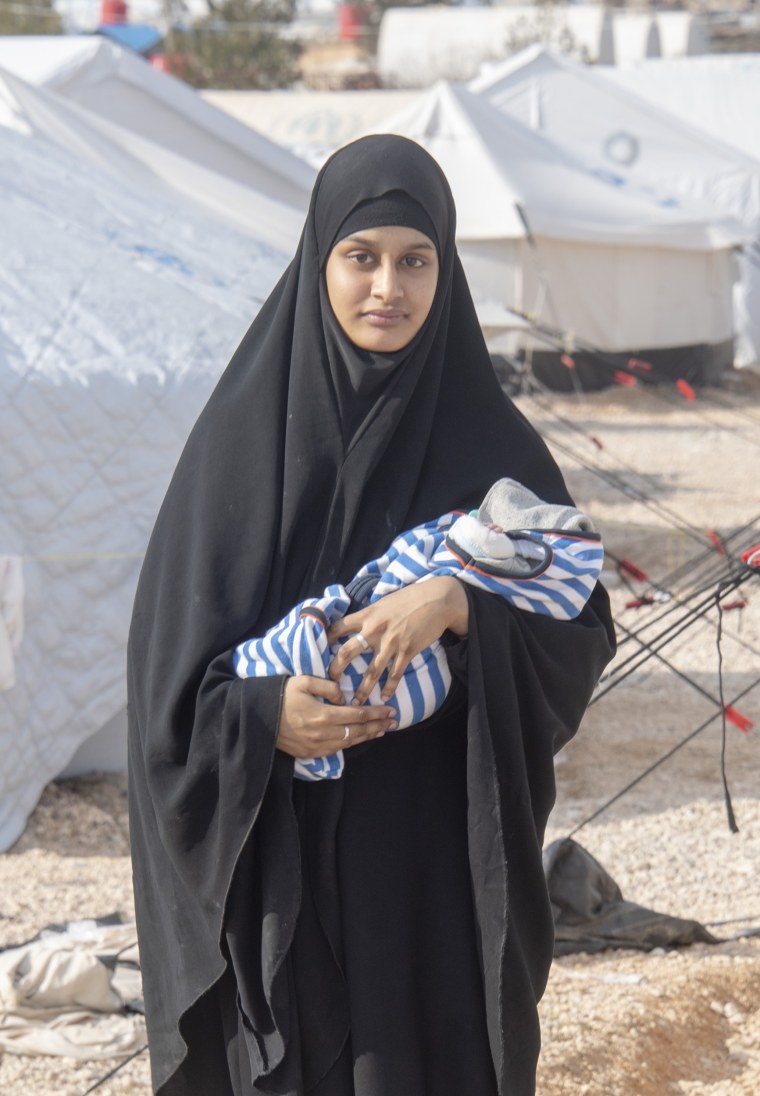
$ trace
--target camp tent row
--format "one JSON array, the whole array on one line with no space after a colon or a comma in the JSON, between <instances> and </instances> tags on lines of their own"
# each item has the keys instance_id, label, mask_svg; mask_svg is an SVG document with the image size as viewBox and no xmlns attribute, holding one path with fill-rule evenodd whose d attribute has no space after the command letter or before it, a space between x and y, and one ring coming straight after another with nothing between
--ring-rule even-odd
<instances>
[{"instance_id":1,"label":"camp tent row","mask_svg":"<svg viewBox=\"0 0 760 1096\"><path fill-rule=\"evenodd\" d=\"M421 140L439 159L452 180L477 161L456 188L460 223L458 237L476 295L481 322L493 349L525 345L525 334L500 336L516 328L509 309L526 311L607 353L654 357L674 372L697 379L714 379L727 364L752 365L760 361L760 267L750 249L758 235L758 162L750 155L713 138L609 79L610 68L585 66L537 45L487 70L467 88L495 110L488 112L457 86L444 84L430 92L393 91L331 95L241 93L234 98L236 110L250 109L249 119L318 162L335 146L362 133L392 129ZM560 189L555 180L568 171L571 185ZM528 237L517 204L534 234ZM647 62L644 72L661 63Z\"/></svg>"},{"instance_id":2,"label":"camp tent row","mask_svg":"<svg viewBox=\"0 0 760 1096\"><path fill-rule=\"evenodd\" d=\"M738 286L733 247L756 234L758 177L754 161L722 146L603 78L594 70L535 46L472 83L470 89L496 109L489 112L455 87L415 97L401 112L378 122L379 101L374 99L372 130L392 129L423 140L453 179L466 161L486 165L456 186L460 218L459 237L490 343L500 350L499 331L515 330L511 309L539 314L548 323L606 352L654 357L666 350L673 369L698 379L714 377L732 360L735 328L739 336L736 361L751 365L760 355L760 310L753 306L760 287L760 268L745 258ZM44 131L58 139L72 128L80 145L82 125L109 127L100 137L118 145L134 171L134 161L259 237L293 247L315 172L302 161L199 98L195 92L107 42L83 38L30 40L15 52L15 66L73 107L99 107L106 119L92 111L64 127L55 111ZM556 178L569 171L568 184L557 201ZM294 206L282 210L280 198L289 193ZM525 344L523 335L505 341L509 347ZM249 159L244 171L238 160L243 149ZM0 39L0 64L9 52ZM468 221L482 219L474 234ZM637 164L627 163L635 147Z\"/></svg>"},{"instance_id":3,"label":"camp tent row","mask_svg":"<svg viewBox=\"0 0 760 1096\"><path fill-rule=\"evenodd\" d=\"M439 160L451 183L458 208L457 244L478 306L510 308L540 316L553 327L601 351L660 362L664 369L675 356L680 374L702 379L731 364L733 348L732 290L736 275L735 248L748 234L734 218L695 198L683 198L671 189L642 187L604 169L601 162L594 168L463 87L442 82L382 126L420 142Z\"/></svg>"},{"instance_id":4,"label":"camp tent row","mask_svg":"<svg viewBox=\"0 0 760 1096\"><path fill-rule=\"evenodd\" d=\"M533 47L487 71L468 86L504 114L552 141L555 145L579 158L589 169L625 191L670 197L687 209L693 200L709 208L707 218L729 216L744 227L746 248L739 257L739 275L734 294L734 365L745 366L760 363L760 269L756 250L760 237L760 163L746 148L734 147L661 108L662 101L672 102L670 92L655 103L653 96L642 98L638 90L649 83L648 74L663 65L669 72L704 71L702 59L668 63L652 62L633 70L638 79L622 82L617 69L584 66L539 47ZM669 305L692 292L690 282L675 281L668 296ZM754 102L760 102L760 70L757 66ZM731 363L731 346L727 346L719 367ZM731 103L743 103L741 88L734 88ZM703 285L709 296L715 282ZM724 100L725 116L733 116ZM678 345L665 340L663 347Z\"/></svg>"}]
</instances>

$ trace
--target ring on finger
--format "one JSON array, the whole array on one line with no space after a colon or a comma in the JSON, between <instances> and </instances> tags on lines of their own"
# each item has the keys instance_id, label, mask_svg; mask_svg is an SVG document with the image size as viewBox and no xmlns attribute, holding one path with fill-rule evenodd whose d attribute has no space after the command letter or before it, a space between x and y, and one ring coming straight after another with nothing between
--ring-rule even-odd
<instances>
[{"instance_id":1,"label":"ring on finger","mask_svg":"<svg viewBox=\"0 0 760 1096\"><path fill-rule=\"evenodd\" d=\"M355 634L354 638L359 642L361 646L363 651L371 650L370 644L361 632Z\"/></svg>"},{"instance_id":2,"label":"ring on finger","mask_svg":"<svg viewBox=\"0 0 760 1096\"><path fill-rule=\"evenodd\" d=\"M350 736L350 727L347 723L344 727L344 733L342 741L347 742Z\"/></svg>"}]
</instances>

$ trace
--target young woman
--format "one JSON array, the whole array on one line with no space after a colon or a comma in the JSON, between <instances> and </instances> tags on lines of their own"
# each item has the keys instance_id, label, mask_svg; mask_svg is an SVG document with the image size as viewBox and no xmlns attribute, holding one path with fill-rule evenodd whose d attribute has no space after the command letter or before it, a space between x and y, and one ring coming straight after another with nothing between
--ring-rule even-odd
<instances>
[{"instance_id":1,"label":"young woman","mask_svg":"<svg viewBox=\"0 0 760 1096\"><path fill-rule=\"evenodd\" d=\"M335 154L319 174L298 253L249 330L191 434L158 518L139 581L129 644L130 784L135 893L154 1084L161 1096L525 1096L534 1092L539 1039L537 1009L552 955L552 919L540 860L543 832L554 795L552 755L572 736L614 643L605 594L600 587L571 622L520 612L488 593L444 576L408 586L345 618L332 634L350 636L331 666L331 680L305 676L240 679L233 670L233 651L244 638L263 633L300 601L350 577L401 531L451 510L472 508L499 477L511 476L550 503L570 502L560 474L536 432L502 393L490 363L455 247L455 212L447 181L427 152L401 137L365 137ZM429 721L391 734L392 707L364 703L383 670L390 670L383 702L414 654L443 638L457 685ZM294 758L321 756L343 750L343 779L317 782L293 781ZM375 652L352 705L345 704L337 684L344 663L367 645Z\"/></svg>"}]
</instances>

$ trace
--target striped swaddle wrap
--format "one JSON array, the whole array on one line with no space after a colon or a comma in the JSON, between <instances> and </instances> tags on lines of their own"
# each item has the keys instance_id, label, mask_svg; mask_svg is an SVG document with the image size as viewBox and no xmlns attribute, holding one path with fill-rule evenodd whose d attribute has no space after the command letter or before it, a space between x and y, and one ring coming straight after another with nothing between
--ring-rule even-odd
<instances>
[{"instance_id":1,"label":"striped swaddle wrap","mask_svg":"<svg viewBox=\"0 0 760 1096\"><path fill-rule=\"evenodd\" d=\"M234 660L235 672L241 677L269 676L276 674L304 674L326 678L330 663L338 649L348 639L344 637L329 646L326 634L328 626L344 617L353 603L348 588L341 585L333 585L325 589L324 597L307 599L300 603L281 621L260 638L246 641L236 649ZM451 683L451 677L443 646L438 642L418 654L409 664L396 692L387 705L394 708L400 729L420 722L436 711L444 701ZM311 759L296 759L294 775L301 779L314 780L339 777L344 769L342 752L333 755ZM350 702L372 658L372 651L366 651L355 657L338 680L346 703ZM379 696L388 674L383 674L367 700L369 704L386 704ZM362 607L354 602L353 610Z\"/></svg>"},{"instance_id":2,"label":"striped swaddle wrap","mask_svg":"<svg viewBox=\"0 0 760 1096\"><path fill-rule=\"evenodd\" d=\"M492 488L476 515L452 512L397 536L383 556L366 564L347 587L336 584L325 589L323 597L304 600L262 637L247 640L236 649L234 663L238 677L306 674L326 678L330 663L347 636L330 646L325 635L331 623L412 583L443 575L453 576L503 598L516 608L568 621L579 614L593 589L603 563L603 547L589 520L572 507L549 506L514 481L502 479ZM443 644L439 640L410 661L396 692L387 704L395 709L399 730L416 724L431 716L442 705L452 682ZM328 757L295 760L294 776L308 780L339 777L344 769L342 751ZM338 681L346 703L350 702L372 658L371 650L355 656ZM513 523L526 516L549 525L549 529L518 527ZM384 673L368 698L368 704L383 704L380 695L386 677ZM486 521L498 525L504 532L487 528ZM356 590L364 591L358 602L351 597Z\"/></svg>"}]
</instances>

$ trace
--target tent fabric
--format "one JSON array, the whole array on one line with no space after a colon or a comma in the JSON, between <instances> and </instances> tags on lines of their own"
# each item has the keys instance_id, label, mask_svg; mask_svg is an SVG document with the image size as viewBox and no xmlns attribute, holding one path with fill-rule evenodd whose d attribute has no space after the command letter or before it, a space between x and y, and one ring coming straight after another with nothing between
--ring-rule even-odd
<instances>
[{"instance_id":1,"label":"tent fabric","mask_svg":"<svg viewBox=\"0 0 760 1096\"><path fill-rule=\"evenodd\" d=\"M23 37L0 37L0 67L32 84L41 84L63 97L185 159L305 213L316 171L295 155L208 103L188 85L156 69L136 54L100 37Z\"/></svg>"},{"instance_id":2,"label":"tent fabric","mask_svg":"<svg viewBox=\"0 0 760 1096\"><path fill-rule=\"evenodd\" d=\"M596 952L609 948L624 948L651 950L657 947L674 947L699 943L717 943L716 938L699 922L659 913L624 899L620 888L601 864L586 850L569 837L552 842L543 852L543 861L555 922L555 955L565 955L580 952Z\"/></svg>"},{"instance_id":3,"label":"tent fabric","mask_svg":"<svg viewBox=\"0 0 760 1096\"><path fill-rule=\"evenodd\" d=\"M396 132L419 142L441 163L451 183L458 207L458 237L468 239L521 238L528 234L518 206L527 214L533 235L602 244L648 245L700 251L732 247L744 242L748 235L733 218L715 212L703 202L680 200L673 194L662 195L639 188L623 188L609 175L591 170L552 140L498 110L486 100L462 87L441 80L432 90L369 132Z\"/></svg>"},{"instance_id":4,"label":"tent fabric","mask_svg":"<svg viewBox=\"0 0 760 1096\"><path fill-rule=\"evenodd\" d=\"M760 161L697 128L694 124L669 113L673 99L669 90L656 101L640 94L648 81L645 74L659 70L663 63L651 63L628 72L636 78L623 83L618 70L587 67L539 47L533 47L482 74L468 87L510 118L522 123L580 159L588 170L628 193L650 194L666 204L698 201L713 211L706 216L729 216L744 226L747 242L760 239ZM740 277L735 290L733 307L737 337L736 365L750 365L760 360L760 269L753 254L740 255ZM665 66L671 73L706 69L702 59L690 59Z\"/></svg>"},{"instance_id":5,"label":"tent fabric","mask_svg":"<svg viewBox=\"0 0 760 1096\"><path fill-rule=\"evenodd\" d=\"M479 312L513 308L533 314L605 351L633 352L645 348L728 344L729 357L733 333L732 292L737 273L733 247L746 239L748 232L732 218L697 201L619 185L616 179L592 170L551 141L464 88L442 82L378 128L417 140L439 161L451 183L458 209L458 247Z\"/></svg>"},{"instance_id":6,"label":"tent fabric","mask_svg":"<svg viewBox=\"0 0 760 1096\"><path fill-rule=\"evenodd\" d=\"M15 683L15 665L14 656L20 646L23 633L23 604L24 596L22 562L18 556L0 555L0 692L12 688Z\"/></svg>"},{"instance_id":7,"label":"tent fabric","mask_svg":"<svg viewBox=\"0 0 760 1096\"><path fill-rule=\"evenodd\" d=\"M142 555L182 444L236 343L286 263L286 256L172 198L117 180L44 139L0 124L0 201L3 207L3 277L0 283L0 478L3 487L0 552L20 558L25 589L23 637L14 655L16 684L0 693L0 850L17 840L46 783L60 773L80 744L126 707L124 668L129 616Z\"/></svg>"},{"instance_id":8,"label":"tent fabric","mask_svg":"<svg viewBox=\"0 0 760 1096\"><path fill-rule=\"evenodd\" d=\"M187 199L238 229L276 247L291 250L297 244L303 221L303 212L186 158L42 87L33 86L0 68L0 113L6 125L24 132L43 136L123 180L128 180Z\"/></svg>"},{"instance_id":9,"label":"tent fabric","mask_svg":"<svg viewBox=\"0 0 760 1096\"><path fill-rule=\"evenodd\" d=\"M134 1053L146 1043L145 1028L142 1018L141 986L135 924L122 924L112 917L99 920L85 920L47 927L34 940L18 946L0 950L0 1049L7 1053L74 1057L92 1060Z\"/></svg>"},{"instance_id":10,"label":"tent fabric","mask_svg":"<svg viewBox=\"0 0 760 1096\"><path fill-rule=\"evenodd\" d=\"M355 91L351 90L304 90L294 89L261 91L208 89L200 92L204 99L315 165L321 165L331 152L410 103L417 97L417 91L385 89Z\"/></svg>"},{"instance_id":11,"label":"tent fabric","mask_svg":"<svg viewBox=\"0 0 760 1096\"><path fill-rule=\"evenodd\" d=\"M625 66L605 67L600 71L618 86L643 98L655 108L676 116L686 125L703 131L724 145L732 146L736 151L760 161L760 127L757 123L757 112L760 101L760 56L756 54L709 54L696 57L665 57L654 59L640 59Z\"/></svg>"}]
</instances>

